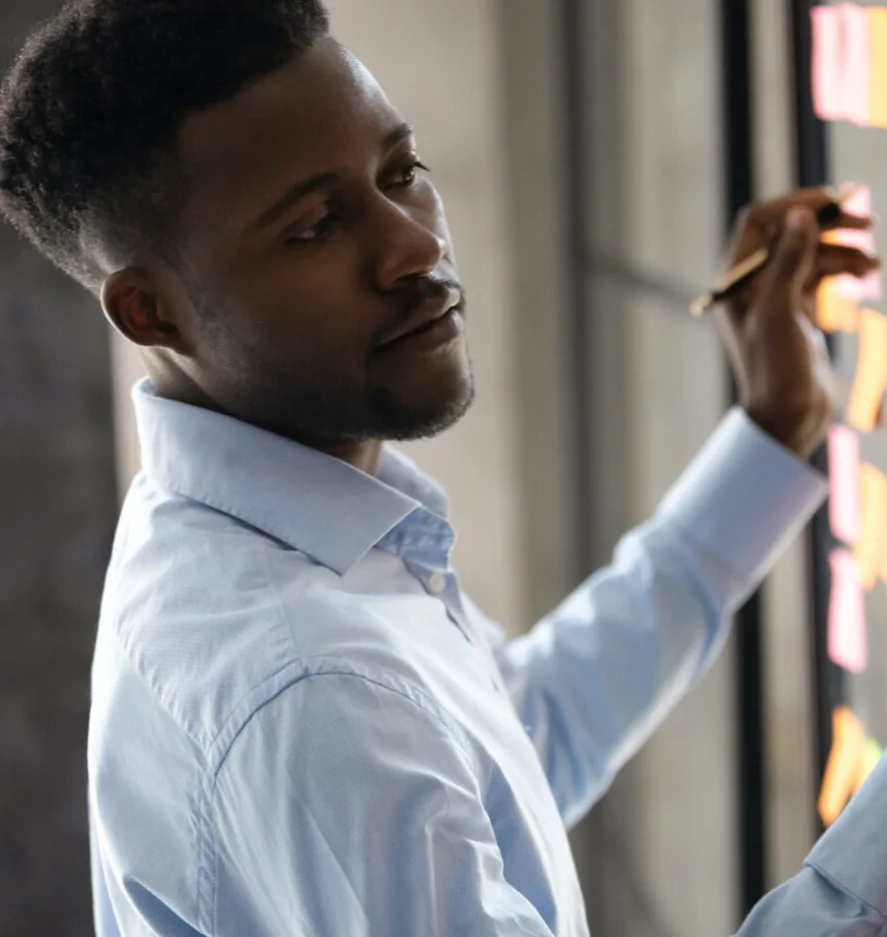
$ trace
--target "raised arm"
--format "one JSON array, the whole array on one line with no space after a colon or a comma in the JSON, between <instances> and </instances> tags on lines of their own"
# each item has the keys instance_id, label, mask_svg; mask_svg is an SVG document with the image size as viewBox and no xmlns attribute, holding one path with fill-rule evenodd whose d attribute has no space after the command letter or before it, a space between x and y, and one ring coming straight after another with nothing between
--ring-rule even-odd
<instances>
[{"instance_id":1,"label":"raised arm","mask_svg":"<svg viewBox=\"0 0 887 937\"><path fill-rule=\"evenodd\" d=\"M834 386L823 336L815 326L817 286L824 277L843 273L863 276L880 264L859 251L819 242L823 227L869 228L873 220L849 216L838 207L820 227L817 213L831 202L831 192L812 188L750 207L738 220L729 259L731 267L764 250L770 258L758 276L716 313L739 387L741 405L727 419L648 525L628 535L618 547L613 564L596 575L527 637L499 648L498 657L521 715L540 753L567 824L575 822L604 790L617 770L647 737L713 658L732 613L765 575L787 542L799 532L825 496L826 483L803 464L823 439L834 410Z\"/></svg>"},{"instance_id":2,"label":"raised arm","mask_svg":"<svg viewBox=\"0 0 887 937\"><path fill-rule=\"evenodd\" d=\"M538 750L566 824L573 825L605 791L614 776L709 665L721 645L731 617L823 500L827 489L826 479L760 431L738 407L729 415L665 499L653 519L621 540L612 564L599 571L527 635L497 647L495 654L520 716Z\"/></svg>"}]
</instances>

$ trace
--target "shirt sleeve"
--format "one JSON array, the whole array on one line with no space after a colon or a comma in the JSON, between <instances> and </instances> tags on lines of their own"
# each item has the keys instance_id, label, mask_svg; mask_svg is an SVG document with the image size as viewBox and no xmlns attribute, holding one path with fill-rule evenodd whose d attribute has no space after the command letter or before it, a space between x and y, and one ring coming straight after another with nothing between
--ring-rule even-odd
<instances>
[{"instance_id":1,"label":"shirt sleeve","mask_svg":"<svg viewBox=\"0 0 887 937\"><path fill-rule=\"evenodd\" d=\"M837 821L815 846L798 876L766 896L755 908L736 937L887 937L887 837L883 834L887 824L887 757L883 759Z\"/></svg>"},{"instance_id":2,"label":"shirt sleeve","mask_svg":"<svg viewBox=\"0 0 887 937\"><path fill-rule=\"evenodd\" d=\"M551 932L529 901L505 881L503 862L463 740L431 701L349 673L324 673L299 679L254 714L234 742L217 775L212 811L215 844L214 915L217 937L290 937L294 934L340 934L355 937L464 934L479 937L552 937Z\"/></svg>"},{"instance_id":3,"label":"shirt sleeve","mask_svg":"<svg viewBox=\"0 0 887 937\"><path fill-rule=\"evenodd\" d=\"M731 411L662 503L653 520L623 537L609 566L599 571L526 635L498 646L493 651L516 709L536 747L567 826L574 825L606 790L617 772L707 668L722 645L731 618L826 497L828 481L756 427L740 408Z\"/></svg>"}]
</instances>

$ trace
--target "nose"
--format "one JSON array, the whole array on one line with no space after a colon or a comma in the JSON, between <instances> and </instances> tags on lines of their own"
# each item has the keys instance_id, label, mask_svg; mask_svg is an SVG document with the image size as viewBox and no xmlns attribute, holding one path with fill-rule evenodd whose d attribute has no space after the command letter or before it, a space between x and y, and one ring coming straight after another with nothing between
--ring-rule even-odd
<instances>
[{"instance_id":1,"label":"nose","mask_svg":"<svg viewBox=\"0 0 887 937\"><path fill-rule=\"evenodd\" d=\"M448 250L447 241L437 234L426 215L384 199L375 209L375 217L369 235L372 246L374 261L374 278L379 289L386 291L394 289L406 279L431 274L438 266Z\"/></svg>"}]
</instances>

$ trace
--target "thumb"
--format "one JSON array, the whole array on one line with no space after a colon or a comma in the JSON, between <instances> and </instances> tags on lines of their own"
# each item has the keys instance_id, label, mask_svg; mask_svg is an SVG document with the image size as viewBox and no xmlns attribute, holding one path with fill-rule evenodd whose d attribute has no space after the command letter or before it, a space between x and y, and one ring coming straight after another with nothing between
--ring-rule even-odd
<instances>
[{"instance_id":1,"label":"thumb","mask_svg":"<svg viewBox=\"0 0 887 937\"><path fill-rule=\"evenodd\" d=\"M819 227L814 213L805 207L795 207L788 214L785 228L775 250L775 256L770 268L764 293L765 299L764 304L769 312L778 314L794 308L801 298L805 284L809 281L815 264L819 239Z\"/></svg>"}]
</instances>

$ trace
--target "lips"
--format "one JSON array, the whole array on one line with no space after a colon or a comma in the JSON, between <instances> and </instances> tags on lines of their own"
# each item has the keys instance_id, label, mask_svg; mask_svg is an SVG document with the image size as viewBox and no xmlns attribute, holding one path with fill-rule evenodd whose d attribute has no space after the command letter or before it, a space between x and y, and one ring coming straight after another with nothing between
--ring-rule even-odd
<instances>
[{"instance_id":1,"label":"lips","mask_svg":"<svg viewBox=\"0 0 887 937\"><path fill-rule=\"evenodd\" d=\"M428 298L415 307L409 319L399 324L397 328L386 334L382 340L378 343L377 348L382 349L389 345L431 328L437 321L442 319L460 306L461 297L457 291L449 290L444 298Z\"/></svg>"}]
</instances>

